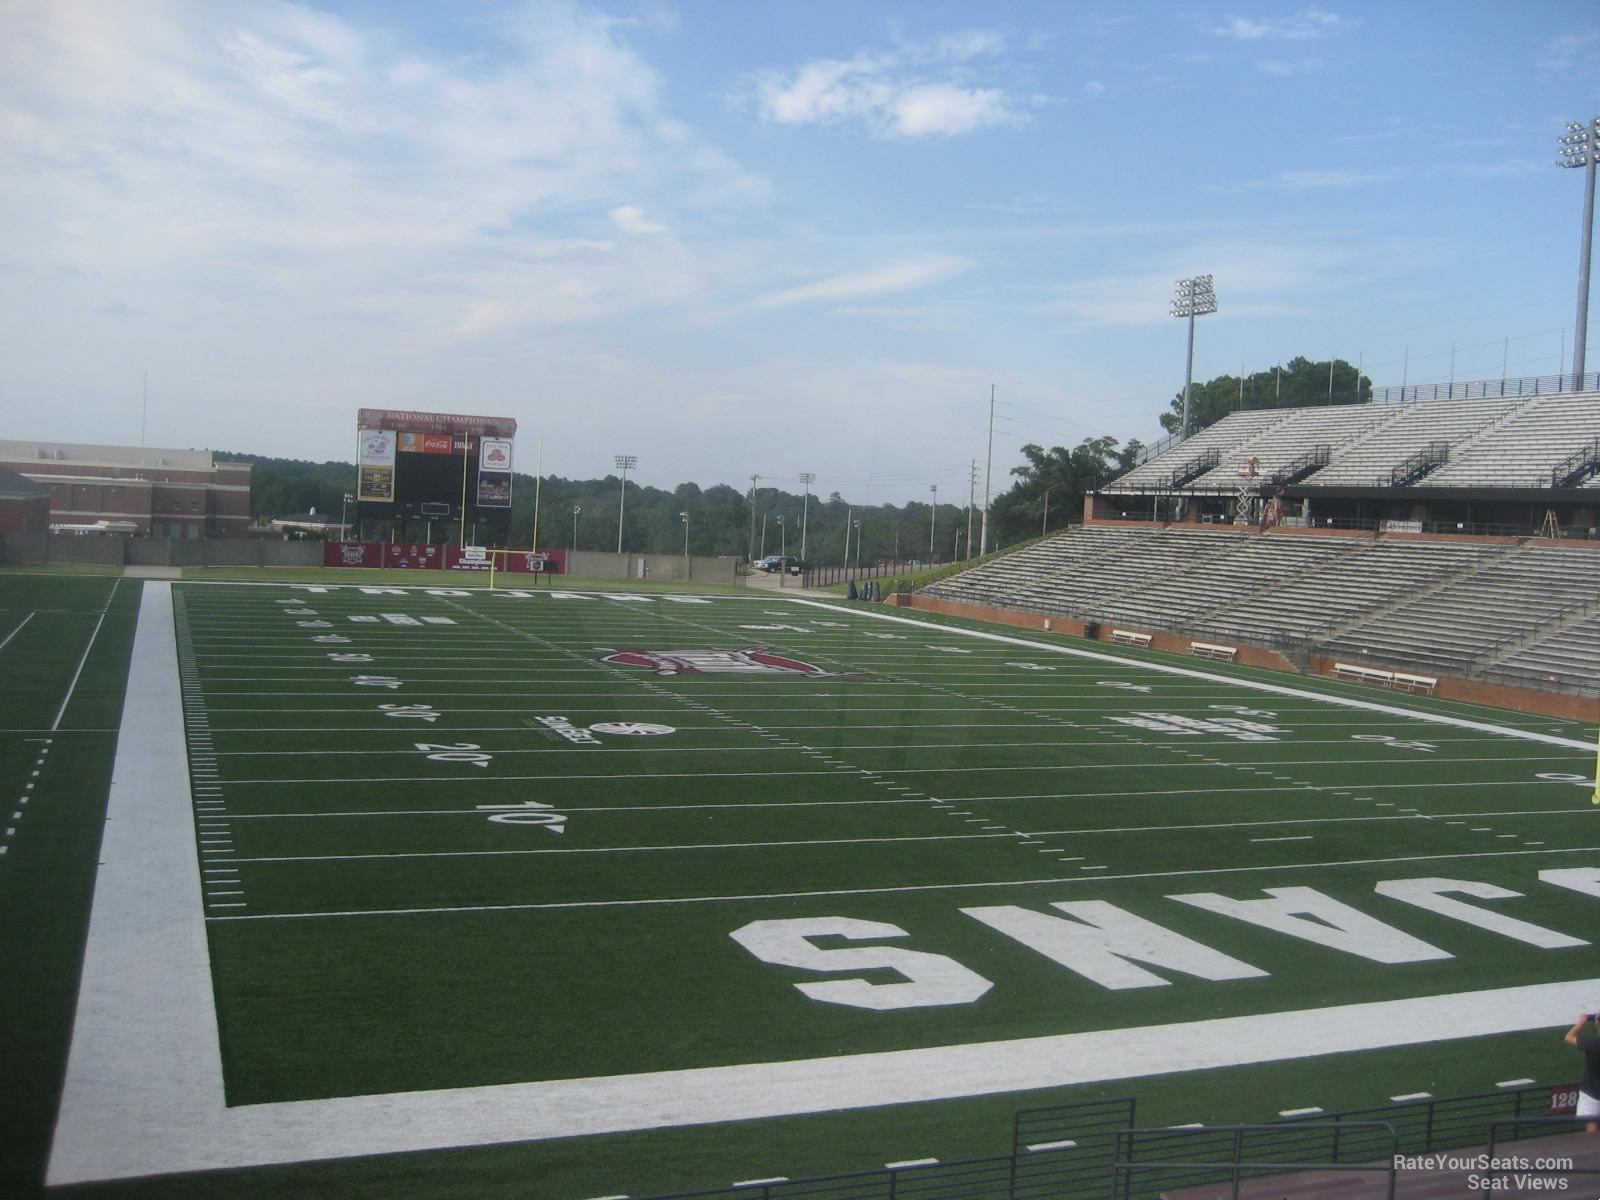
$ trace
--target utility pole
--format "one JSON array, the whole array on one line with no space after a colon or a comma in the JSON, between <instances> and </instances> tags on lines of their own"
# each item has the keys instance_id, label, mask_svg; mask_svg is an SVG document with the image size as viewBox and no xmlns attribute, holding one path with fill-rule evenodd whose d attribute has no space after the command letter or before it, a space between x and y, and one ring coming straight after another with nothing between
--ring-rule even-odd
<instances>
[{"instance_id":1,"label":"utility pole","mask_svg":"<svg viewBox=\"0 0 1600 1200\"><path fill-rule=\"evenodd\" d=\"M971 459L969 470L969 499L967 507L966 537L967 553L967 559L971 558L973 512L975 507L975 492L977 475L975 459Z\"/></svg>"},{"instance_id":2,"label":"utility pole","mask_svg":"<svg viewBox=\"0 0 1600 1200\"><path fill-rule=\"evenodd\" d=\"M750 501L751 521L747 559L753 563L755 556L755 522L759 475L752 474L751 478Z\"/></svg>"},{"instance_id":3,"label":"utility pole","mask_svg":"<svg viewBox=\"0 0 1600 1200\"><path fill-rule=\"evenodd\" d=\"M816 476L814 472L804 472L799 475L799 480L804 486L802 521L802 539L800 556L803 561L806 557L806 539L809 493L809 487L815 482Z\"/></svg>"},{"instance_id":4,"label":"utility pole","mask_svg":"<svg viewBox=\"0 0 1600 1200\"><path fill-rule=\"evenodd\" d=\"M989 515L992 468L992 452L995 399L995 385L992 384L989 411L988 444L988 456L986 461L985 484L985 497L981 527L980 556L988 552Z\"/></svg>"}]
</instances>

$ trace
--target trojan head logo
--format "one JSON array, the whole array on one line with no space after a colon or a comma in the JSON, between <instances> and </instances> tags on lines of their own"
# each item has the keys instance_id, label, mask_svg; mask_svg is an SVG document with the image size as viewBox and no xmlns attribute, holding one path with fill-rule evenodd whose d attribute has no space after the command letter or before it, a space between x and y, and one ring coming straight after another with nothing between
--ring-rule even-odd
<instances>
[{"instance_id":1,"label":"trojan head logo","mask_svg":"<svg viewBox=\"0 0 1600 1200\"><path fill-rule=\"evenodd\" d=\"M619 665L643 668L661 675L697 675L720 674L831 678L841 677L814 665L757 647L736 650L695 649L662 651L626 649L607 654L601 661Z\"/></svg>"}]
</instances>

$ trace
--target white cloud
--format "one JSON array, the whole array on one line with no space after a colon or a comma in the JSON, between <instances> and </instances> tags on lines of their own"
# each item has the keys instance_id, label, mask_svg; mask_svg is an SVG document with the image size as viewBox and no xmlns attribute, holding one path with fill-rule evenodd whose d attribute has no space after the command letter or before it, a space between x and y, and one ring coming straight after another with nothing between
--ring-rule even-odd
<instances>
[{"instance_id":1,"label":"white cloud","mask_svg":"<svg viewBox=\"0 0 1600 1200\"><path fill-rule=\"evenodd\" d=\"M612 209L609 215L619 230L626 234L647 235L666 232L666 227L649 219L642 208L632 204L618 206Z\"/></svg>"},{"instance_id":2,"label":"white cloud","mask_svg":"<svg viewBox=\"0 0 1600 1200\"><path fill-rule=\"evenodd\" d=\"M657 77L606 21L555 0L520 8L499 32L495 56L460 58L297 5L214 5L205 0L156 0L136 6L112 0L11 0L0 45L0 171L11 183L0 192L0 220L11 231L17 267L43 273L71 267L117 291L97 306L149 289L177 307L217 296L219 266L226 268L230 309L268 292L300 315L388 307L398 321L461 334L617 307L659 291L654 281L613 280L558 310L505 299L544 270L591 264L598 236L666 233L666 227L636 195L670 196L669 205L735 207L766 201L768 184L662 112Z\"/></svg>"},{"instance_id":3,"label":"white cloud","mask_svg":"<svg viewBox=\"0 0 1600 1200\"><path fill-rule=\"evenodd\" d=\"M1222 319L1279 316L1316 304L1332 278L1348 286L1404 272L1417 264L1418 248L1403 242L1375 243L1309 235L1237 240L1226 237L1191 244L1161 259L1137 265L1125 273L1079 281L1062 289L1051 307L1081 329L1099 329L1161 325L1172 320L1169 311L1177 280L1198 273L1211 273Z\"/></svg>"},{"instance_id":4,"label":"white cloud","mask_svg":"<svg viewBox=\"0 0 1600 1200\"><path fill-rule=\"evenodd\" d=\"M972 60L1000 53L1006 43L998 34L971 30L877 54L861 54L851 59L817 59L786 71L767 72L757 78L755 88L759 111L766 120L790 125L859 123L875 136L908 139L957 136L985 128L1018 123L1026 119L1004 89L973 84L968 65ZM930 77L937 69L944 77Z\"/></svg>"},{"instance_id":5,"label":"white cloud","mask_svg":"<svg viewBox=\"0 0 1600 1200\"><path fill-rule=\"evenodd\" d=\"M1354 23L1351 19L1313 7L1308 7L1300 13L1281 17L1257 18L1229 16L1219 25L1213 27L1212 32L1219 36L1241 41L1286 40L1291 41L1312 40L1330 36L1350 27Z\"/></svg>"},{"instance_id":6,"label":"white cloud","mask_svg":"<svg viewBox=\"0 0 1600 1200\"><path fill-rule=\"evenodd\" d=\"M761 299L755 307L767 309L796 304L856 299L911 290L940 282L968 270L971 264L968 260L954 256L934 255L891 264L866 271L841 274L781 291Z\"/></svg>"},{"instance_id":7,"label":"white cloud","mask_svg":"<svg viewBox=\"0 0 1600 1200\"><path fill-rule=\"evenodd\" d=\"M1230 16L1210 30L1221 37L1234 38L1235 42L1306 42L1315 38L1328 37L1352 26L1350 19L1318 8L1307 8L1300 13L1274 18L1249 18L1245 16Z\"/></svg>"},{"instance_id":8,"label":"white cloud","mask_svg":"<svg viewBox=\"0 0 1600 1200\"><path fill-rule=\"evenodd\" d=\"M1553 73L1564 74L1573 70L1590 70L1596 54L1600 49L1600 29L1589 29L1560 35L1550 40L1546 48L1544 66Z\"/></svg>"},{"instance_id":9,"label":"white cloud","mask_svg":"<svg viewBox=\"0 0 1600 1200\"><path fill-rule=\"evenodd\" d=\"M1294 60L1272 59L1263 59L1256 63L1257 69L1266 74L1279 78L1295 78L1319 74L1328 68L1324 60L1317 58L1303 58Z\"/></svg>"},{"instance_id":10,"label":"white cloud","mask_svg":"<svg viewBox=\"0 0 1600 1200\"><path fill-rule=\"evenodd\" d=\"M1282 171L1276 181L1284 187L1300 189L1331 189L1374 186L1391 182L1400 177L1394 172L1370 172L1327 170Z\"/></svg>"}]
</instances>

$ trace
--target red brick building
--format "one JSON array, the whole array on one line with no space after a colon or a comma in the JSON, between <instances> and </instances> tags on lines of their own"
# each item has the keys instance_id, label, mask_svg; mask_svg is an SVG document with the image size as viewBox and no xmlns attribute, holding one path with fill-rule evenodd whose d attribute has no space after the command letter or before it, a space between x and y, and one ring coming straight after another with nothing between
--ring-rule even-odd
<instances>
[{"instance_id":1,"label":"red brick building","mask_svg":"<svg viewBox=\"0 0 1600 1200\"><path fill-rule=\"evenodd\" d=\"M47 532L50 521L50 490L0 465L0 532L28 535L41 535Z\"/></svg>"},{"instance_id":2,"label":"red brick building","mask_svg":"<svg viewBox=\"0 0 1600 1200\"><path fill-rule=\"evenodd\" d=\"M85 526L101 522L132 523L138 535L164 539L245 538L250 524L251 465L216 461L211 451L120 447L40 442L0 441L0 468L7 468L49 491L49 524L56 526Z\"/></svg>"}]
</instances>

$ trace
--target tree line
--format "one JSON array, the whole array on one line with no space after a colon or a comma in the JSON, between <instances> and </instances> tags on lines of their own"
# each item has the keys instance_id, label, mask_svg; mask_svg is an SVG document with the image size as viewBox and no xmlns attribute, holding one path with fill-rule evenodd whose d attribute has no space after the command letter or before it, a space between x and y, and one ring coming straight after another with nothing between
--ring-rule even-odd
<instances>
[{"instance_id":1,"label":"tree line","mask_svg":"<svg viewBox=\"0 0 1600 1200\"><path fill-rule=\"evenodd\" d=\"M642 485L614 474L586 481L546 475L539 483L537 547L616 552L620 532L624 552L753 558L787 552L823 566L885 560L945 562L977 556L982 540L981 494L976 506L954 503L858 504L833 491L825 496L767 486L754 489L681 483L671 490ZM1138 440L1086 437L1074 447L1022 445L1023 464L1010 469L1011 486L992 498L987 545L991 551L1080 522L1086 496L1136 464L1144 448ZM1360 403L1371 400L1371 382L1346 361L1294 358L1284 365L1245 376L1222 375L1191 387L1191 434L1241 409ZM252 510L256 522L314 511L339 523L348 507L354 536L354 506L343 499L355 490L356 468L352 463L304 461L225 452L218 457L253 463ZM504 535L482 539L525 548L535 539L535 480L531 475L513 475L513 503ZM1181 425L1184 399L1180 390L1159 422L1171 434ZM388 524L368 522L358 533L369 540L387 539L397 531ZM453 521L438 521L431 531L435 540L457 540L461 531ZM403 536L420 541L428 528L412 520Z\"/></svg>"},{"instance_id":2,"label":"tree line","mask_svg":"<svg viewBox=\"0 0 1600 1200\"><path fill-rule=\"evenodd\" d=\"M764 485L754 489L681 483L669 491L628 480L612 474L586 481L545 475L538 485L538 547L616 552L620 515L622 549L629 553L682 554L750 559L787 552L818 564L868 564L882 560L944 562L976 556L982 536L981 493L976 504L912 501L901 505L854 503L835 490L825 495ZM1138 442L1119 451L1114 437L1087 439L1074 449L1023 446L1028 465L1014 469L1011 487L993 499L988 535L990 551L1081 520L1084 494L1131 464ZM398 531L389 524L368 522L358 530L355 505L344 500L355 491L356 467L351 463L303 461L221 451L218 458L252 463L252 515L258 526L277 518L316 512L336 526L348 517L352 536L385 540ZM534 538L535 479L515 473L506 546L529 546ZM439 520L432 529L434 540L457 541L460 530L455 521ZM405 538L423 540L425 527L415 519L406 526Z\"/></svg>"}]
</instances>

